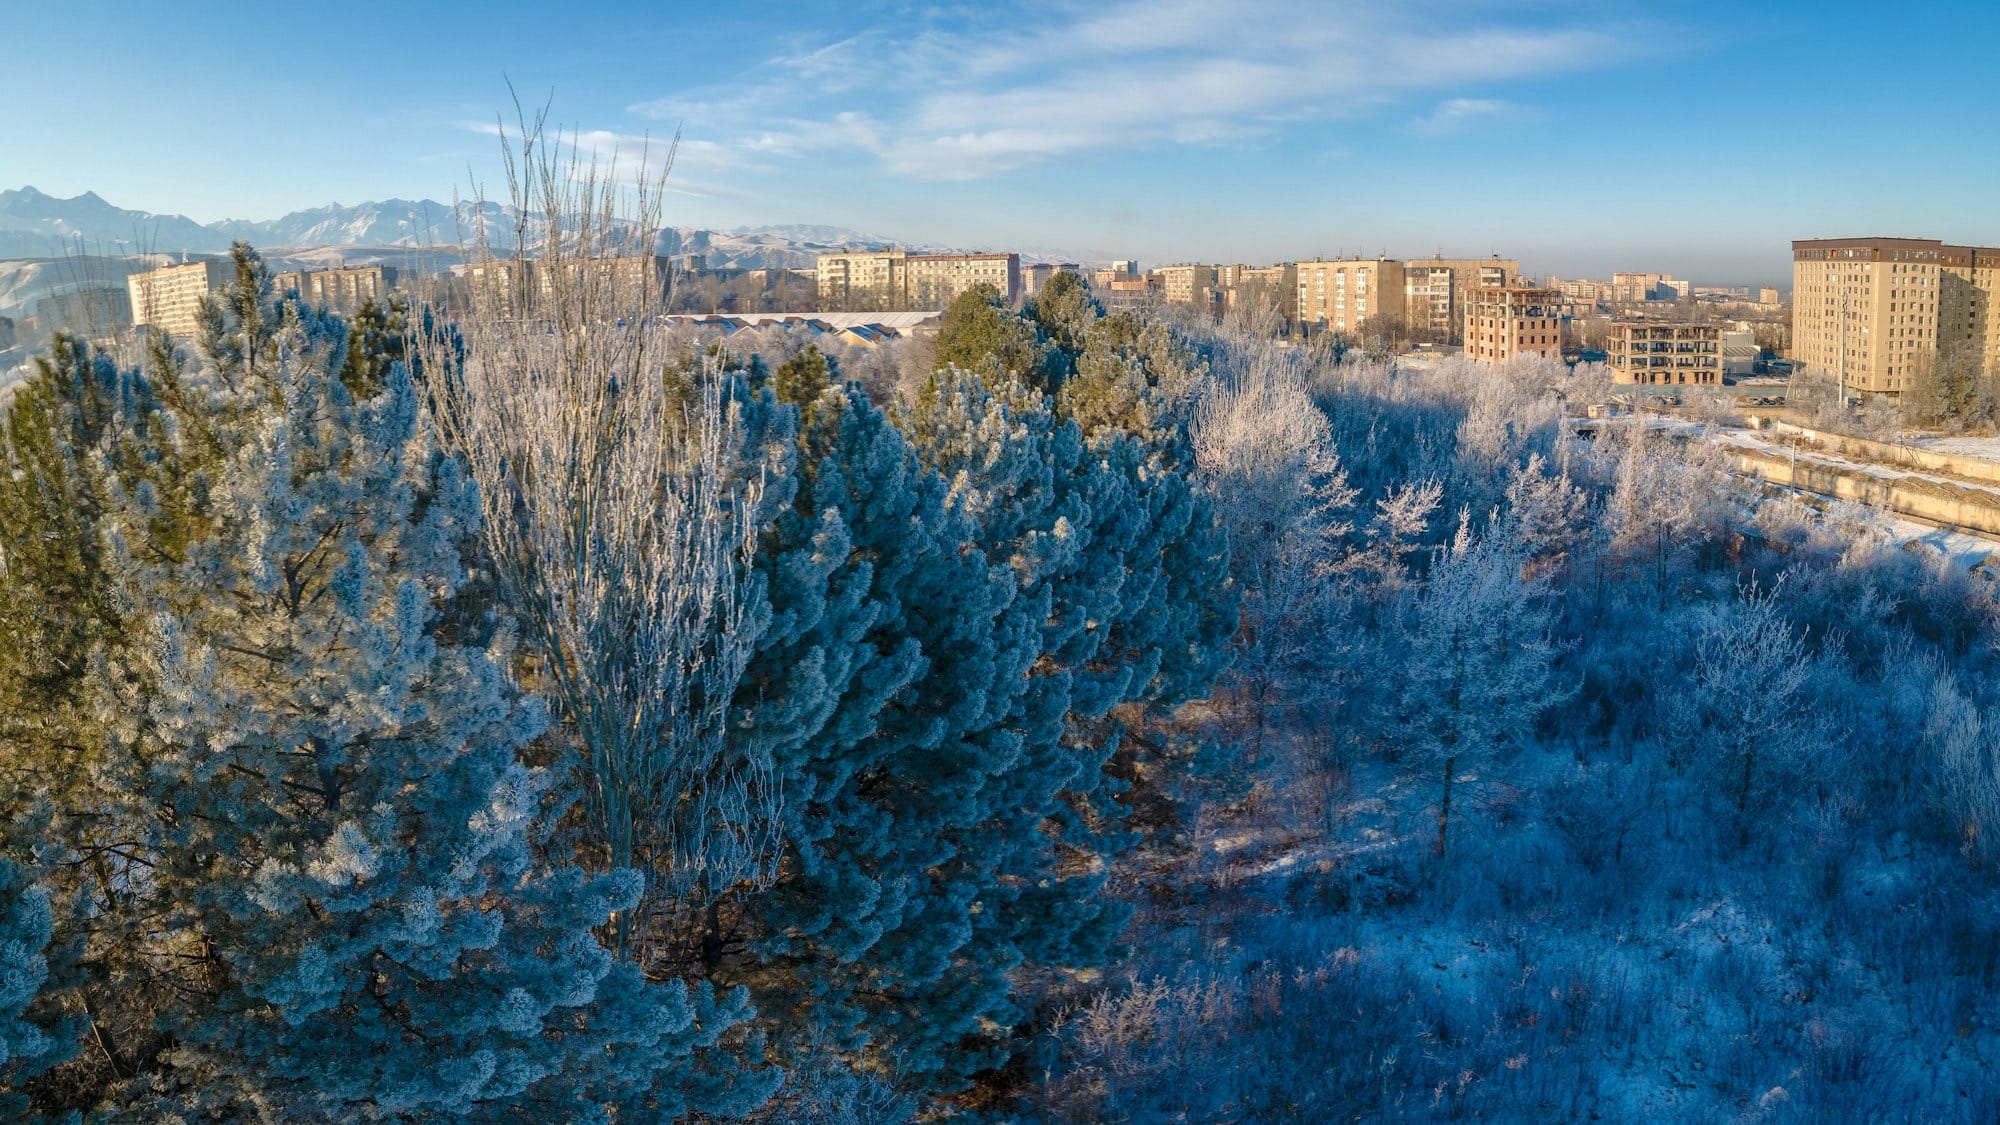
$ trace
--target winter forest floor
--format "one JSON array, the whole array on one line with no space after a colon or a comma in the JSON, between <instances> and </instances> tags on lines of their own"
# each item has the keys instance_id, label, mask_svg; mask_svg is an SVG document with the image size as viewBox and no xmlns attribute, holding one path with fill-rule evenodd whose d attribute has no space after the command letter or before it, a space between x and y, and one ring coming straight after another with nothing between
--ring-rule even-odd
<instances>
[{"instance_id":1,"label":"winter forest floor","mask_svg":"<svg viewBox=\"0 0 2000 1125\"><path fill-rule=\"evenodd\" d=\"M1673 455L1659 427L1638 427L1591 455L1615 466L1580 521L1596 527L1552 579L1568 649L1557 668L1576 693L1543 714L1525 739L1457 775L1447 847L1439 854L1439 772L1379 708L1423 657L1395 638L1355 643L1337 698L1273 726L1244 792L1207 806L1166 861L1133 873L1132 958L1067 1012L1057 1034L1063 1056L1034 1102L1041 1119L1141 1121L2000 1121L2000 1014L1992 997L2000 962L2000 897L1983 855L1984 820L1964 819L1942 746L1980 744L1978 777L1992 777L1991 725L1969 731L1957 692L1985 693L1993 656L1988 580L1973 570L2000 547L1986 537L1927 526L1855 504L1747 484ZM1707 496L1718 506L1687 518L1625 507L1637 494ZM1380 398L1323 396L1337 430L1379 427L1382 420L1342 422L1342 408L1380 411ZM1719 639L1765 612L1787 623L1748 645ZM1746 749L1763 781L1737 785ZM1655 476L1641 481L1633 466L1656 457ZM1811 662L1810 674L1788 675L1785 660Z\"/></svg>"}]
</instances>

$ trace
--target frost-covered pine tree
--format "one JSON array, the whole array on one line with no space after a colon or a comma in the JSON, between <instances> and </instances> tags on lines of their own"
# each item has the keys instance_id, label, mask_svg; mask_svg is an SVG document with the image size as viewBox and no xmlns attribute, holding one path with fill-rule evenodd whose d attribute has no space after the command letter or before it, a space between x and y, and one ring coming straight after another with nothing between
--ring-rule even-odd
<instances>
[{"instance_id":1,"label":"frost-covered pine tree","mask_svg":"<svg viewBox=\"0 0 2000 1125\"><path fill-rule=\"evenodd\" d=\"M115 929L101 939L137 946L162 973L150 995L168 1041L151 1068L119 1095L136 1112L296 1120L671 1117L693 1108L729 1113L755 1103L770 1086L714 1047L748 1015L744 994L649 981L605 951L592 931L636 901L640 881L628 871L593 876L538 860L556 775L525 765L516 754L545 724L543 709L508 682L501 651L459 642L439 627L476 557L479 508L476 488L422 426L417 391L400 363L373 387L344 384L346 326L293 304L265 305L261 264L239 245L239 282L210 313L195 399L172 419L178 433L210 432L224 456L200 489L188 542L168 545L154 537L155 501L145 488L119 494L107 519L113 587L141 637L102 669L111 772L151 818L125 872L102 890Z\"/></svg>"},{"instance_id":2,"label":"frost-covered pine tree","mask_svg":"<svg viewBox=\"0 0 2000 1125\"><path fill-rule=\"evenodd\" d=\"M945 482L924 468L900 431L855 387L834 388L825 365L811 359L783 385L787 399L804 398L798 502L776 521L758 563L769 570L773 619L740 690L737 738L762 739L775 755L787 792L786 861L774 886L739 901L750 945L745 963L724 962L753 983L777 1034L798 1049L843 1057L849 1065L922 1091L935 1088L944 1057L915 1036L937 1022L965 1032L962 1012L928 998L956 986L950 952L959 943L968 896L942 877L953 854L949 830L980 816L983 779L994 767L966 738L999 722L1033 655L1031 638L1017 628L1010 650L997 643L994 629L1012 602L1012 581L969 544L969 526L947 509Z\"/></svg>"},{"instance_id":3,"label":"frost-covered pine tree","mask_svg":"<svg viewBox=\"0 0 2000 1125\"><path fill-rule=\"evenodd\" d=\"M1008 595L989 618L968 614L961 677L930 681L954 718L934 747L915 756L940 858L926 870L927 892L902 926L882 936L872 955L916 983L908 1009L881 1011L914 1074L963 1075L1004 1059L1017 1010L1009 974L1022 965L1083 967L1102 962L1122 918L1096 895L1110 858L1125 845L1105 767L1118 742L1116 728L1101 725L1113 708L1126 703L1167 704L1211 683L1234 616L1221 536L1202 500L1122 434L1087 443L1076 424L1058 419L1043 396L1015 382L992 390L977 376L947 367L901 422L922 462L945 481L944 516L959 522ZM911 604L928 617L927 598Z\"/></svg>"},{"instance_id":4,"label":"frost-covered pine tree","mask_svg":"<svg viewBox=\"0 0 2000 1125\"><path fill-rule=\"evenodd\" d=\"M18 1091L23 1083L43 1074L75 1053L79 1028L75 1019L63 1017L47 990L50 977L50 947L55 938L55 920L50 896L25 867L0 857L0 1112L10 1120L25 1120L30 1109L28 1099Z\"/></svg>"}]
</instances>

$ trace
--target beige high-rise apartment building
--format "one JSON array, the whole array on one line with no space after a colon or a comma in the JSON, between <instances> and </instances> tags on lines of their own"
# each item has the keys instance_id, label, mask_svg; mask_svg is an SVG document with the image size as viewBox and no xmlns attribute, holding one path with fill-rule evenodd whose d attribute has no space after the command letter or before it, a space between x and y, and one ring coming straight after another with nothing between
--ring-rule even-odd
<instances>
[{"instance_id":1,"label":"beige high-rise apartment building","mask_svg":"<svg viewBox=\"0 0 2000 1125\"><path fill-rule=\"evenodd\" d=\"M1284 263L1268 267L1253 267L1241 264L1218 266L1217 279L1223 305L1231 309L1269 308L1289 322L1297 318L1296 302L1298 290L1296 263Z\"/></svg>"},{"instance_id":2,"label":"beige high-rise apartment building","mask_svg":"<svg viewBox=\"0 0 2000 1125\"><path fill-rule=\"evenodd\" d=\"M1022 278L1025 293L1030 296L1038 294L1053 278L1057 273L1068 272L1083 278L1083 269L1078 263L1060 263L1038 262L1022 266Z\"/></svg>"},{"instance_id":3,"label":"beige high-rise apartment building","mask_svg":"<svg viewBox=\"0 0 2000 1125\"><path fill-rule=\"evenodd\" d=\"M1654 321L1619 320L1613 324L1608 343L1608 363L1615 383L1647 385L1681 385L1720 386L1723 372L1722 328L1715 324L1673 324Z\"/></svg>"},{"instance_id":4,"label":"beige high-rise apartment building","mask_svg":"<svg viewBox=\"0 0 2000 1125\"><path fill-rule=\"evenodd\" d=\"M528 307L534 294L531 262L502 258L470 263L465 270L467 295L473 308L484 315L512 315Z\"/></svg>"},{"instance_id":5,"label":"beige high-rise apartment building","mask_svg":"<svg viewBox=\"0 0 2000 1125\"><path fill-rule=\"evenodd\" d=\"M234 264L225 260L212 260L164 267L130 275L127 280L133 324L151 326L176 336L192 336L198 331L200 306L202 299L234 279Z\"/></svg>"},{"instance_id":6,"label":"beige high-rise apartment building","mask_svg":"<svg viewBox=\"0 0 2000 1125\"><path fill-rule=\"evenodd\" d=\"M1207 306L1215 302L1218 285L1218 268L1212 265L1184 263L1156 267L1150 272L1159 287L1166 302L1175 304Z\"/></svg>"},{"instance_id":7,"label":"beige high-rise apartment building","mask_svg":"<svg viewBox=\"0 0 2000 1125\"><path fill-rule=\"evenodd\" d=\"M1428 330L1446 340L1454 340L1462 336L1464 295L1474 288L1509 285L1520 278L1519 260L1500 258L1496 255L1487 259L1445 259L1440 256L1405 261L1405 314L1412 328Z\"/></svg>"},{"instance_id":8,"label":"beige high-rise apartment building","mask_svg":"<svg viewBox=\"0 0 2000 1125\"><path fill-rule=\"evenodd\" d=\"M668 257L647 255L611 256L555 260L497 258L471 263L464 269L467 294L473 307L484 313L512 317L541 317L551 301L572 302L575 314L604 323L663 308L672 264ZM347 296L374 288L370 285L355 287Z\"/></svg>"},{"instance_id":9,"label":"beige high-rise apartment building","mask_svg":"<svg viewBox=\"0 0 2000 1125\"><path fill-rule=\"evenodd\" d=\"M1484 362L1503 363L1515 357L1530 354L1559 360L1561 356L1561 322L1558 304L1561 295L1556 290L1520 285L1474 288L1466 294L1465 355Z\"/></svg>"},{"instance_id":10,"label":"beige high-rise apartment building","mask_svg":"<svg viewBox=\"0 0 2000 1125\"><path fill-rule=\"evenodd\" d=\"M1018 253L988 253L912 256L901 250L824 253L817 258L817 281L822 308L940 309L977 284L992 285L1010 305L1022 297L1022 276Z\"/></svg>"},{"instance_id":11,"label":"beige high-rise apartment building","mask_svg":"<svg viewBox=\"0 0 2000 1125\"><path fill-rule=\"evenodd\" d=\"M822 309L842 309L858 302L887 308L901 303L906 289L906 263L908 255L902 250L856 251L822 254L816 260L816 277Z\"/></svg>"},{"instance_id":12,"label":"beige high-rise apartment building","mask_svg":"<svg viewBox=\"0 0 2000 1125\"><path fill-rule=\"evenodd\" d=\"M2000 248L1947 245L1937 240L1901 238L1804 239L1794 242L1793 358L1821 372L1832 374L1851 392L1899 394L1910 390L1943 348L1976 359L1986 374L2000 373L2000 327L1993 319L1995 294L2000 291Z\"/></svg>"},{"instance_id":13,"label":"beige high-rise apartment building","mask_svg":"<svg viewBox=\"0 0 2000 1125\"><path fill-rule=\"evenodd\" d=\"M281 273L273 276L273 288L277 293L295 292L310 306L323 306L336 313L353 314L369 301L384 302L399 283L399 272L395 267L371 266Z\"/></svg>"},{"instance_id":14,"label":"beige high-rise apartment building","mask_svg":"<svg viewBox=\"0 0 2000 1125\"><path fill-rule=\"evenodd\" d=\"M974 253L944 255L912 255L904 259L907 306L914 309L941 309L975 286L984 284L994 287L1011 306L1022 298L1021 268L1018 253Z\"/></svg>"},{"instance_id":15,"label":"beige high-rise apartment building","mask_svg":"<svg viewBox=\"0 0 2000 1125\"><path fill-rule=\"evenodd\" d=\"M89 286L39 299L34 306L37 331L44 336L59 331L94 339L111 336L133 324L127 290L112 286Z\"/></svg>"},{"instance_id":16,"label":"beige high-rise apartment building","mask_svg":"<svg viewBox=\"0 0 2000 1125\"><path fill-rule=\"evenodd\" d=\"M1404 316L1405 282L1403 262L1387 259L1304 260L1296 264L1297 317L1308 332L1331 331L1352 333L1359 330L1364 321L1377 315Z\"/></svg>"},{"instance_id":17,"label":"beige high-rise apartment building","mask_svg":"<svg viewBox=\"0 0 2000 1125\"><path fill-rule=\"evenodd\" d=\"M1946 245L1943 249L1940 282L1939 348L1956 352L1967 360L1976 359L1982 371L1990 376L2000 375L2000 302L2000 255L2000 248Z\"/></svg>"},{"instance_id":18,"label":"beige high-rise apartment building","mask_svg":"<svg viewBox=\"0 0 2000 1125\"><path fill-rule=\"evenodd\" d=\"M609 319L627 315L635 310L650 310L664 303L671 274L671 259L665 256L631 255L565 259L553 264L540 261L534 262L532 273L535 289L545 301L557 298L559 285L567 287L570 295L606 306L604 315Z\"/></svg>"}]
</instances>

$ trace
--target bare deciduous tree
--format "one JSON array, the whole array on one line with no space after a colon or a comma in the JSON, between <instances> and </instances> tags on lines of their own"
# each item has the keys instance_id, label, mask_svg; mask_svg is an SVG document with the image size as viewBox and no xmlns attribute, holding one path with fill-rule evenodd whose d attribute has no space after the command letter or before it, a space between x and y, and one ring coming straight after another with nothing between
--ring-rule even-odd
<instances>
[{"instance_id":1,"label":"bare deciduous tree","mask_svg":"<svg viewBox=\"0 0 2000 1125\"><path fill-rule=\"evenodd\" d=\"M709 368L689 376L678 372L681 344L646 318L652 306L652 244L664 171L621 187L615 156L608 168L548 132L538 117L524 120L508 152L508 185L518 219L512 259L497 258L482 235L472 259L490 287L452 337L434 332L421 341L438 425L480 485L485 541L499 592L538 661L536 670L574 744L588 823L608 867L640 869L653 895L719 885L767 872L776 848L777 794L768 762L738 760L724 731L727 708L760 629L761 594L748 584L767 470L763 450L745 449L744 399L729 374ZM612 936L621 948L630 947L633 926L621 918ZM637 221L618 215L632 199Z\"/></svg>"}]
</instances>

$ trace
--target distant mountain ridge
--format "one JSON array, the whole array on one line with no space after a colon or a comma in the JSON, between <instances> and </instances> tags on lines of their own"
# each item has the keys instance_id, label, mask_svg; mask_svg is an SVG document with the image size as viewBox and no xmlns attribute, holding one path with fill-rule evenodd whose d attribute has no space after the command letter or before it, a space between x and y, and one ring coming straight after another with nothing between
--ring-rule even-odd
<instances>
[{"instance_id":1,"label":"distant mountain ridge","mask_svg":"<svg viewBox=\"0 0 2000 1125\"><path fill-rule=\"evenodd\" d=\"M49 257L99 252L126 254L155 250L207 253L227 249L231 238L182 215L153 213L117 208L91 191L69 199L54 198L30 186L15 190L0 191L0 258Z\"/></svg>"},{"instance_id":2,"label":"distant mountain ridge","mask_svg":"<svg viewBox=\"0 0 2000 1125\"><path fill-rule=\"evenodd\" d=\"M91 191L66 200L26 187L0 192L0 259L57 258L86 254L221 254L238 238L275 251L326 248L450 250L472 241L482 221L490 243L502 252L511 246L516 225L514 208L502 204L393 199L346 206L334 204L298 211L273 220L227 219L205 225L183 216L117 208ZM830 225L781 224L716 231L691 227L668 227L660 232L658 251L669 255L702 254L712 268L783 268L810 266L819 253L843 249L901 246L916 252L941 252L951 248L902 242Z\"/></svg>"}]
</instances>

